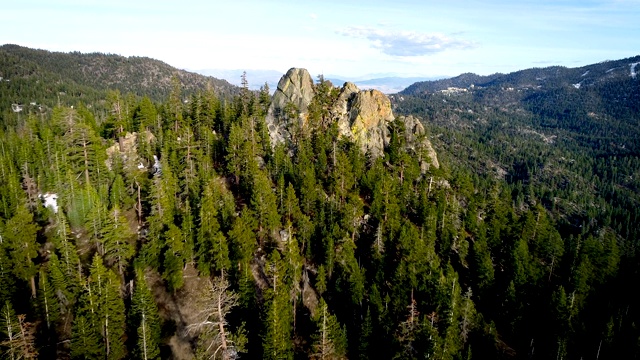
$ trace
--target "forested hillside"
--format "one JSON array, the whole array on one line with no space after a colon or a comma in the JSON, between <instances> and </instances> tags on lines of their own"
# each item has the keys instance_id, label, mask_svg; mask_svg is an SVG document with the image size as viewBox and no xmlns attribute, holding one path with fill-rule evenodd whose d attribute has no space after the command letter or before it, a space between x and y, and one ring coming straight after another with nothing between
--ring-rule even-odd
<instances>
[{"instance_id":1,"label":"forested hillside","mask_svg":"<svg viewBox=\"0 0 640 360\"><path fill-rule=\"evenodd\" d=\"M142 57L125 57L111 54L74 52L66 53L32 49L15 45L1 45L0 53L0 96L3 100L0 104L0 114L8 113L11 103L37 110L44 106L50 110L53 106L60 104L70 106L80 101L90 106L99 106L105 98L104 93L108 90L117 90L124 94L130 93L136 96L147 96L154 101L165 100L174 87L172 79L177 78L182 85L182 92L187 97L196 92L211 89L218 97L229 98L239 93L239 88L230 84L226 81L174 68L158 60Z\"/></svg>"},{"instance_id":2,"label":"forested hillside","mask_svg":"<svg viewBox=\"0 0 640 360\"><path fill-rule=\"evenodd\" d=\"M558 245L559 257L553 259L553 274L537 282L529 280L527 286L535 288L533 300L530 295L519 306L523 314L513 319L513 338L521 337L523 348L554 349L561 357L576 358L595 356L637 358L636 298L626 286L638 282L638 232L640 201L638 177L640 173L640 82L635 73L640 57L615 61L609 61L580 68L557 67L525 70L510 74L497 74L486 77L469 74L447 80L414 84L401 93L393 96L394 112L421 116L429 126L433 143L442 162L450 167L454 181L457 176L473 178L475 191L500 184L515 216L524 216L532 209L543 209L560 236ZM556 345L540 344L541 337L553 331L563 333L556 336ZM565 295L571 311L558 314L557 304Z\"/></svg>"},{"instance_id":3,"label":"forested hillside","mask_svg":"<svg viewBox=\"0 0 640 360\"><path fill-rule=\"evenodd\" d=\"M593 87L561 87L543 91L486 85L443 93L436 90L394 95L394 113L420 117L439 158L439 167L422 165L429 157L407 140L406 118L383 124L389 135L378 155L341 135L332 107L343 92L319 76L303 122L289 122L286 140L272 145L266 120L272 100L266 87L257 93L242 88L232 100L210 88L194 92L174 76L167 97L152 98L135 90L84 83L82 93L96 94L50 105L51 109L23 108L21 112L4 111L0 138L0 351L5 358L78 359L240 358L333 359L525 359L638 358L640 302L632 288L638 281L637 227L640 166L637 150L639 80L627 74L620 84L594 80ZM25 62L0 51L16 68L45 67L40 61ZM37 84L57 90L56 79L42 78ZM296 120L301 110L290 102L284 109ZM3 91L3 107L15 101Z\"/></svg>"}]
</instances>

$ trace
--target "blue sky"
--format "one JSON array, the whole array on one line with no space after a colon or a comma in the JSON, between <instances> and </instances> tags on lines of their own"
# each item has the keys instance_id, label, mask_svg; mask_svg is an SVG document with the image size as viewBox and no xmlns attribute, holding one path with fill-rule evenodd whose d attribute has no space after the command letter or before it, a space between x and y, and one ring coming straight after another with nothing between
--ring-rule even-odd
<instances>
[{"instance_id":1,"label":"blue sky","mask_svg":"<svg viewBox=\"0 0 640 360\"><path fill-rule=\"evenodd\" d=\"M640 54L640 0L564 1L470 1L448 0L441 1L279 0L172 1L122 0L97 1L85 0L63 0L43 1L21 0L3 4L0 25L0 44L10 43L56 51L99 52L152 57L183 69L270 69L284 72L291 67L305 67L312 73L356 77L368 74L418 76L453 76L465 72L484 74L555 65L572 67L633 56Z\"/></svg>"}]
</instances>

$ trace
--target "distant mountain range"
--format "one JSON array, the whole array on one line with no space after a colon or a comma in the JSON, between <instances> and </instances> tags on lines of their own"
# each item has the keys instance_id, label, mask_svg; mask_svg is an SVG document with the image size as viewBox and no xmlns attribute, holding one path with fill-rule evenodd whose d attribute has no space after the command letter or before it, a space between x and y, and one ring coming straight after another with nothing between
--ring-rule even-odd
<instances>
[{"instance_id":1,"label":"distant mountain range","mask_svg":"<svg viewBox=\"0 0 640 360\"><path fill-rule=\"evenodd\" d=\"M558 66L528 69L506 74L496 74L485 76L468 73L447 79L415 83L399 93L391 96L395 111L399 113L418 114L433 121L442 121L449 126L453 125L451 113L463 114L471 122L494 118L499 114L507 114L512 123L517 118L526 126L534 126L564 138L571 138L589 148L598 147L607 153L636 154L640 153L638 120L640 116L640 55L631 58L603 62L576 68L568 68ZM456 120L456 125L469 126L468 122Z\"/></svg>"},{"instance_id":2,"label":"distant mountain range","mask_svg":"<svg viewBox=\"0 0 640 360\"><path fill-rule=\"evenodd\" d=\"M509 89L528 90L526 89L547 90L554 88L570 87L576 89L587 88L600 85L606 82L635 79L640 71L640 56L612 61L607 61L576 68L569 68L558 66L526 69L507 74L498 73L486 76L477 75L472 73L467 73L454 77L440 80L416 82L400 93L407 95L415 95L423 93L431 93L439 91L445 91L450 88L465 88L478 87L483 88L498 87Z\"/></svg>"},{"instance_id":3,"label":"distant mountain range","mask_svg":"<svg viewBox=\"0 0 640 360\"><path fill-rule=\"evenodd\" d=\"M411 77L395 76L391 74L372 74L363 76L355 77L336 75L325 75L325 79L331 81L334 85L339 86L348 81L355 83L360 89L376 89L387 94L397 93L414 83L430 80L435 80L444 78L444 76L424 77ZM266 82L269 87L271 93L273 93L277 87L278 82L284 73L273 70L262 70L252 69L248 70L204 69L192 71L200 74L223 79L237 86L241 86L241 76L245 70L250 90L259 90Z\"/></svg>"}]
</instances>

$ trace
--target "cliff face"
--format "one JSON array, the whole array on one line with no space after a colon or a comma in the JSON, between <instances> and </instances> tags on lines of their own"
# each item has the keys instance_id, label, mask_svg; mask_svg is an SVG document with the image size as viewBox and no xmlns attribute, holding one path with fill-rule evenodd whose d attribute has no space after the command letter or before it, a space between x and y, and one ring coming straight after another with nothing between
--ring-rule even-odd
<instances>
[{"instance_id":1,"label":"cliff face","mask_svg":"<svg viewBox=\"0 0 640 360\"><path fill-rule=\"evenodd\" d=\"M271 104L268 110L266 121L271 141L271 144L285 143L291 140L291 134L290 130L293 125L300 125L306 121L308 107L315 94L312 78L306 69L291 68L279 81L277 89L274 93Z\"/></svg>"},{"instance_id":2,"label":"cliff face","mask_svg":"<svg viewBox=\"0 0 640 360\"><path fill-rule=\"evenodd\" d=\"M339 135L356 143L364 153L374 158L382 155L390 140L389 125L395 119L392 111L390 99L378 90L359 90L355 84L347 81L340 90L338 96L330 106L329 111L330 117L338 123ZM315 89L312 78L306 69L292 68L282 77L274 94L266 119L272 145L291 142L291 126L306 126L308 118L308 108L315 95ZM407 145L417 150L425 150L430 160L424 159L433 166L438 167L437 158L429 141L425 136L424 128L417 118L409 117L400 117L401 121L405 122Z\"/></svg>"},{"instance_id":3,"label":"cliff face","mask_svg":"<svg viewBox=\"0 0 640 360\"><path fill-rule=\"evenodd\" d=\"M394 118L392 113L390 100L383 94L377 90L358 91L351 103L349 114L350 128L350 134L344 134L358 144L363 152L375 157L382 155L385 146L388 145L390 139L388 125Z\"/></svg>"}]
</instances>

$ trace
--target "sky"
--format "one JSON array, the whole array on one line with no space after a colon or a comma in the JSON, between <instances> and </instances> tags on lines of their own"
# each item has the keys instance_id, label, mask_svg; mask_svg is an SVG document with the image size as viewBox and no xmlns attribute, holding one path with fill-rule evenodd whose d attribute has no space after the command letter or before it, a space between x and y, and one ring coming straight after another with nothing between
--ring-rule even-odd
<instances>
[{"instance_id":1,"label":"sky","mask_svg":"<svg viewBox=\"0 0 640 360\"><path fill-rule=\"evenodd\" d=\"M305 67L313 74L336 75L353 78L370 76L453 76L467 72L486 75L498 72L505 73L533 67L557 65L572 67L640 55L640 0L536 0L511 1L411 0L378 1L342 0L185 0L179 1L157 0L50 0L44 1L23 0L4 2L0 24L0 44L15 44L54 51L102 52L131 56L148 56L186 70L215 69L260 69L284 72L291 67Z\"/></svg>"}]
</instances>

